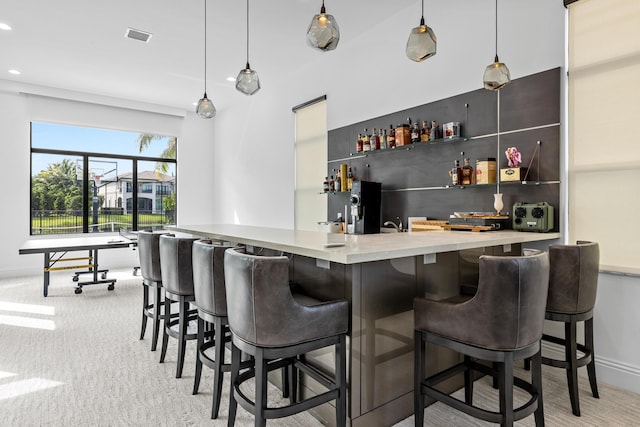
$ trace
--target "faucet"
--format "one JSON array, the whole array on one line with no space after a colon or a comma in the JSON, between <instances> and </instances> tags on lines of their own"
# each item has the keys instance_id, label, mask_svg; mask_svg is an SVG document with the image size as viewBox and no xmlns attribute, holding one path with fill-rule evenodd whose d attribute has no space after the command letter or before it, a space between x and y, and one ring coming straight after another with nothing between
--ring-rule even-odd
<instances>
[{"instance_id":1,"label":"faucet","mask_svg":"<svg viewBox=\"0 0 640 427\"><path fill-rule=\"evenodd\" d=\"M401 232L403 231L401 218L400 217L396 217L397 221L398 219L398 224L397 224L392 221L388 221L384 222L383 226L388 227L386 226L391 226L396 229L397 232Z\"/></svg>"}]
</instances>

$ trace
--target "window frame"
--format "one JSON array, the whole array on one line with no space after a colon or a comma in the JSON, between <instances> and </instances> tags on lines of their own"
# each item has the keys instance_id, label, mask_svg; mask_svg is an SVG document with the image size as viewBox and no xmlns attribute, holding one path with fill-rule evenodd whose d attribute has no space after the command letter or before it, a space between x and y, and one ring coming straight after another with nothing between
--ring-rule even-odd
<instances>
[{"instance_id":1,"label":"window frame","mask_svg":"<svg viewBox=\"0 0 640 427\"><path fill-rule=\"evenodd\" d=\"M175 164L176 175L175 180L177 190L177 159L148 156L127 155L108 153L68 150L35 148L33 146L33 135L32 128L33 122L30 122L30 160L29 177L30 181L29 190L29 216L28 214L30 236L34 236L32 216L33 208L33 198L32 194L33 186L33 154L46 154L81 157L83 161L82 192L84 199L89 192L89 159L96 159L104 158L111 159L128 160L132 161L132 189L138 189L138 162L154 162L171 163ZM89 204L87 200L83 200L83 226L82 233L63 233L55 235L66 235L89 234ZM138 191L132 191L132 231L138 231Z\"/></svg>"}]
</instances>

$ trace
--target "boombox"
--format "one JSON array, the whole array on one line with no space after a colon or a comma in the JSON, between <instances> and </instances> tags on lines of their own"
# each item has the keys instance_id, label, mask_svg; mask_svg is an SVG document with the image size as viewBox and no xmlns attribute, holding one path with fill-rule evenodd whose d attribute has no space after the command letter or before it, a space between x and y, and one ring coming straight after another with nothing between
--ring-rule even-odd
<instances>
[{"instance_id":1,"label":"boombox","mask_svg":"<svg viewBox=\"0 0 640 427\"><path fill-rule=\"evenodd\" d=\"M531 203L517 202L513 205L513 230L525 231L548 232L554 228L554 208L546 202Z\"/></svg>"}]
</instances>

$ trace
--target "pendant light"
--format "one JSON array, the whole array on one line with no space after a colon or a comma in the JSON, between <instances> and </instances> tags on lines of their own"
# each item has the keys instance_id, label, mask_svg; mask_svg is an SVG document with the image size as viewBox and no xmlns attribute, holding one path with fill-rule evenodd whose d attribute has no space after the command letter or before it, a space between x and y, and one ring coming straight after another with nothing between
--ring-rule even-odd
<instances>
[{"instance_id":1,"label":"pendant light","mask_svg":"<svg viewBox=\"0 0 640 427\"><path fill-rule=\"evenodd\" d=\"M495 57L494 62L487 67L485 71L483 80L485 89L493 91L497 91L511 82L509 70L505 64L499 61L497 52L498 28L497 0L495 0Z\"/></svg>"},{"instance_id":2,"label":"pendant light","mask_svg":"<svg viewBox=\"0 0 640 427\"><path fill-rule=\"evenodd\" d=\"M258 75L256 71L250 68L249 59L249 0L247 0L247 35L246 39L247 43L247 58L246 67L240 71L236 79L236 89L246 95L253 95L261 88Z\"/></svg>"},{"instance_id":3,"label":"pendant light","mask_svg":"<svg viewBox=\"0 0 640 427\"><path fill-rule=\"evenodd\" d=\"M204 94L203 98L199 100L196 109L196 114L202 118L211 118L215 116L216 112L215 106L211 100L207 98L206 87L206 63L207 65L206 56L206 48L207 34L206 29L207 25L206 0L204 0Z\"/></svg>"},{"instance_id":4,"label":"pendant light","mask_svg":"<svg viewBox=\"0 0 640 427\"><path fill-rule=\"evenodd\" d=\"M417 62L421 62L430 57L436 55L437 39L432 29L425 24L424 13L424 0L422 0L422 14L419 26L412 29L409 36L406 47L406 54L409 59Z\"/></svg>"},{"instance_id":5,"label":"pendant light","mask_svg":"<svg viewBox=\"0 0 640 427\"><path fill-rule=\"evenodd\" d=\"M312 47L322 51L330 51L336 49L340 36L338 24L333 16L326 13L325 5L323 0L322 6L319 14L314 15L307 31L307 43Z\"/></svg>"}]
</instances>

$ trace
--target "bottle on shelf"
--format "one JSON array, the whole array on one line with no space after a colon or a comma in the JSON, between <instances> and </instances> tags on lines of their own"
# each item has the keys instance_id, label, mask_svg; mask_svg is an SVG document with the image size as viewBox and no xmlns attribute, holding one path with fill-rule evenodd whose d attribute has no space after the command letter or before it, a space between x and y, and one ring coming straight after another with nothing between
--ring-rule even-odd
<instances>
[{"instance_id":1,"label":"bottle on shelf","mask_svg":"<svg viewBox=\"0 0 640 427\"><path fill-rule=\"evenodd\" d=\"M410 139L411 143L416 143L421 141L420 131L418 123L414 123L411 128Z\"/></svg>"},{"instance_id":2,"label":"bottle on shelf","mask_svg":"<svg viewBox=\"0 0 640 427\"><path fill-rule=\"evenodd\" d=\"M395 130L393 127L393 125L390 125L389 134L388 132L387 141L387 147L392 149L396 147L395 134Z\"/></svg>"},{"instance_id":3,"label":"bottle on shelf","mask_svg":"<svg viewBox=\"0 0 640 427\"><path fill-rule=\"evenodd\" d=\"M347 164L341 164L340 167L340 186L338 190L338 191L345 192L347 191Z\"/></svg>"},{"instance_id":4,"label":"bottle on shelf","mask_svg":"<svg viewBox=\"0 0 640 427\"><path fill-rule=\"evenodd\" d=\"M334 191L339 192L341 191L341 182L340 169L336 169L335 189Z\"/></svg>"},{"instance_id":5,"label":"bottle on shelf","mask_svg":"<svg viewBox=\"0 0 640 427\"><path fill-rule=\"evenodd\" d=\"M460 178L462 174L460 166L459 160L455 160L454 163L454 167L450 170L449 174L451 178L452 185L459 185L460 183Z\"/></svg>"},{"instance_id":6,"label":"bottle on shelf","mask_svg":"<svg viewBox=\"0 0 640 427\"><path fill-rule=\"evenodd\" d=\"M436 121L432 121L432 123L430 131L430 140L433 141L439 138L440 138L440 136L437 122Z\"/></svg>"},{"instance_id":7,"label":"bottle on shelf","mask_svg":"<svg viewBox=\"0 0 640 427\"><path fill-rule=\"evenodd\" d=\"M329 182L329 178L327 177L325 177L323 184L323 191L326 193L330 191Z\"/></svg>"},{"instance_id":8,"label":"bottle on shelf","mask_svg":"<svg viewBox=\"0 0 640 427\"><path fill-rule=\"evenodd\" d=\"M380 149L386 149L387 147L387 142L388 138L386 129L381 129L381 133L379 138L380 140Z\"/></svg>"},{"instance_id":9,"label":"bottle on shelf","mask_svg":"<svg viewBox=\"0 0 640 427\"><path fill-rule=\"evenodd\" d=\"M351 167L348 168L347 183L347 191L351 191L354 179L354 178Z\"/></svg>"},{"instance_id":10,"label":"bottle on shelf","mask_svg":"<svg viewBox=\"0 0 640 427\"><path fill-rule=\"evenodd\" d=\"M363 150L364 152L369 151L371 151L370 137L368 134L368 130L366 127L364 130L364 133L362 137L363 139Z\"/></svg>"},{"instance_id":11,"label":"bottle on shelf","mask_svg":"<svg viewBox=\"0 0 640 427\"><path fill-rule=\"evenodd\" d=\"M464 165L462 168L462 176L460 180L460 184L463 185L472 185L474 181L474 170L472 166L471 167L469 158L465 158L464 161Z\"/></svg>"},{"instance_id":12,"label":"bottle on shelf","mask_svg":"<svg viewBox=\"0 0 640 427\"><path fill-rule=\"evenodd\" d=\"M363 152L366 152L371 150L370 140L368 137L367 133L367 129L365 127L363 135L362 136Z\"/></svg>"},{"instance_id":13,"label":"bottle on shelf","mask_svg":"<svg viewBox=\"0 0 640 427\"><path fill-rule=\"evenodd\" d=\"M356 153L357 151L359 153L363 151L363 146L362 135L360 134L359 133L357 138L356 145Z\"/></svg>"},{"instance_id":14,"label":"bottle on shelf","mask_svg":"<svg viewBox=\"0 0 640 427\"><path fill-rule=\"evenodd\" d=\"M331 176L330 174L329 187L329 191L331 192L335 192L335 181L333 173ZM335 169L332 169L332 172L335 173Z\"/></svg>"},{"instance_id":15,"label":"bottle on shelf","mask_svg":"<svg viewBox=\"0 0 640 427\"><path fill-rule=\"evenodd\" d=\"M420 137L421 142L428 142L430 139L430 130L427 121L422 121L422 127Z\"/></svg>"},{"instance_id":16,"label":"bottle on shelf","mask_svg":"<svg viewBox=\"0 0 640 427\"><path fill-rule=\"evenodd\" d=\"M380 149L380 145L378 133L376 128L373 128L372 134L370 140L371 150L376 150Z\"/></svg>"}]
</instances>

